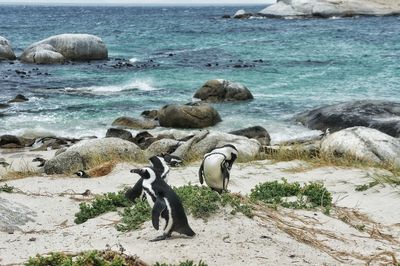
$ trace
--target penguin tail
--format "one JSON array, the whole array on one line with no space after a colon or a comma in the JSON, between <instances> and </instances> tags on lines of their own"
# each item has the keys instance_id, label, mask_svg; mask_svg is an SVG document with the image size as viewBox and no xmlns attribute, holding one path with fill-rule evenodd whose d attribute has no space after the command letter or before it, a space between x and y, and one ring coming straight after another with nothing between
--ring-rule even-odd
<instances>
[{"instance_id":1,"label":"penguin tail","mask_svg":"<svg viewBox=\"0 0 400 266\"><path fill-rule=\"evenodd\" d=\"M181 233L191 237L196 235L196 234L188 225L187 227L183 229Z\"/></svg>"}]
</instances>

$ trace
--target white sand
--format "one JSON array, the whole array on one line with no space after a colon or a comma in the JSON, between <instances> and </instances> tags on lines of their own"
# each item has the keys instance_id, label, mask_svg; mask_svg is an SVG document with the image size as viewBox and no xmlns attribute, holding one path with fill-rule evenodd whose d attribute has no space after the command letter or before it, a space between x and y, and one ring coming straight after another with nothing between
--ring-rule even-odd
<instances>
[{"instance_id":1,"label":"white sand","mask_svg":"<svg viewBox=\"0 0 400 266\"><path fill-rule=\"evenodd\" d=\"M121 217L116 213L108 213L79 225L74 224L74 214L79 210L79 203L76 199L83 199L82 195L75 195L83 192L87 189L96 194L118 191L126 185L133 185L139 178L128 171L136 165L120 164L108 176L91 179L81 179L73 177L56 177L40 176L5 182L25 193L0 193L0 198L10 201L17 207L23 205L34 211L33 221L19 227L23 230L12 233L0 232L0 265L21 264L30 256L56 251L76 251L105 248L107 244L117 248L117 244L121 244L128 254L135 254L150 264L157 262L175 263L187 259L196 261L202 260L212 265L364 265L367 258L383 252L391 252L400 260L400 190L386 185L380 185L363 192L355 192L355 186L368 183L374 170L345 169L337 168L321 168L299 173L290 173L285 170L301 165L301 162L285 162L273 164L267 160L244 164L235 164L232 170L229 190L247 195L255 185L265 181L278 180L284 177L290 182L296 181L301 182L322 181L333 195L335 204L339 207L352 208L369 217L372 221L360 220L351 216L352 225L365 225L365 231L360 231L339 219L337 214L334 210L329 217L318 211L311 211L283 209L262 211L252 220L240 214L231 215L228 210L222 211L206 221L189 217L189 223L197 235L193 238L184 238L177 235L170 240L153 243L148 241L161 234L153 228L150 222L146 222L140 230L124 233L118 232L113 225ZM169 182L173 187L189 183L198 185L198 163L190 166L170 169ZM26 152L18 154L0 154L15 168L21 167L21 162L31 161L32 153ZM391 257L383 255L372 261L373 264L391 261ZM54 151L39 153L46 158L52 157ZM318 240L323 244L302 243L306 240Z\"/></svg>"}]
</instances>

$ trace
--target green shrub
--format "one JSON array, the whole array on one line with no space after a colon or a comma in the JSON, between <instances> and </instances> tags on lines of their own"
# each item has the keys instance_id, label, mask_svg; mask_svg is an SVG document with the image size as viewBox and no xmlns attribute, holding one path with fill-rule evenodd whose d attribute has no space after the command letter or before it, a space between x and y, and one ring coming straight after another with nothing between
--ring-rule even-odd
<instances>
[{"instance_id":1,"label":"green shrub","mask_svg":"<svg viewBox=\"0 0 400 266\"><path fill-rule=\"evenodd\" d=\"M157 263L153 265L155 266L209 266L206 263L201 260L200 260L198 264L197 264L192 261L186 260L185 262L181 262L178 264L171 264L161 263L157 262Z\"/></svg>"},{"instance_id":2,"label":"green shrub","mask_svg":"<svg viewBox=\"0 0 400 266\"><path fill-rule=\"evenodd\" d=\"M138 200L134 205L134 206L130 208L131 207L124 208L123 212L119 212L122 217L121 223L116 225L116 229L119 231L129 231L138 229L143 223L149 220L151 220L151 209L147 202L147 201Z\"/></svg>"}]
</instances>

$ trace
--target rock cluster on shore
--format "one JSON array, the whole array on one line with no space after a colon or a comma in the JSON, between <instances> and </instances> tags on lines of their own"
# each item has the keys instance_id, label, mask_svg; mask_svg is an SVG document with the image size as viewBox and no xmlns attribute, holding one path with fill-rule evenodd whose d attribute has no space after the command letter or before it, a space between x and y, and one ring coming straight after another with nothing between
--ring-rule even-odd
<instances>
[{"instance_id":1,"label":"rock cluster on shore","mask_svg":"<svg viewBox=\"0 0 400 266\"><path fill-rule=\"evenodd\" d=\"M0 61L4 59L7 60L15 60L16 58L16 57L12 48L10 41L9 41L5 38L1 36L0 37Z\"/></svg>"}]
</instances>

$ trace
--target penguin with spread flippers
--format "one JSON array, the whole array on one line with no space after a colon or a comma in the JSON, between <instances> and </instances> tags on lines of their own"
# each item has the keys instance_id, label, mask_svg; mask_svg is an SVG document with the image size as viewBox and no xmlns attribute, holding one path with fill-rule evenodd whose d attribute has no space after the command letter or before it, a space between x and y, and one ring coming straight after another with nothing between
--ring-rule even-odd
<instances>
[{"instance_id":1,"label":"penguin with spread flippers","mask_svg":"<svg viewBox=\"0 0 400 266\"><path fill-rule=\"evenodd\" d=\"M162 156L154 156L150 158L149 159L152 168L156 171L165 182L167 182L167 176L170 170L166 162ZM133 202L134 200L138 198L142 198L144 196L144 192L142 187L142 183L143 181L141 177L136 184L131 188L126 191L125 195L129 200Z\"/></svg>"},{"instance_id":2,"label":"penguin with spread flippers","mask_svg":"<svg viewBox=\"0 0 400 266\"><path fill-rule=\"evenodd\" d=\"M235 146L230 144L228 144L221 147L216 148L209 153L205 154L201 165L199 169L199 180L202 185L205 181L208 186L219 193L222 193L222 191L226 191L229 183L230 171L234 162L238 156L238 152Z\"/></svg>"},{"instance_id":3,"label":"penguin with spread flippers","mask_svg":"<svg viewBox=\"0 0 400 266\"><path fill-rule=\"evenodd\" d=\"M131 172L140 175L142 182L143 191L145 192L147 201L152 208L152 221L153 227L157 230L159 229L160 217L165 220L165 227L162 235L150 241L157 241L164 240L170 237L173 231L189 236L194 236L195 232L190 227L181 201L172 188L162 179L160 174L152 167L145 167L147 168L136 169L132 169Z\"/></svg>"}]
</instances>

